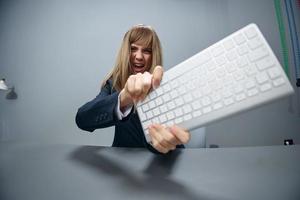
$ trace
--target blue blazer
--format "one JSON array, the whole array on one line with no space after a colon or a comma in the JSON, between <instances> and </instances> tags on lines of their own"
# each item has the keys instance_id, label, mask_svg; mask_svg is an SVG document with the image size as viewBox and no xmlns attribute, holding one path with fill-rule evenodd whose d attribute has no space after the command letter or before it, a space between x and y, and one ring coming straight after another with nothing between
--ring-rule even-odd
<instances>
[{"instance_id":1,"label":"blue blazer","mask_svg":"<svg viewBox=\"0 0 300 200\"><path fill-rule=\"evenodd\" d=\"M159 153L151 145L147 143L145 138L141 124L138 115L133 110L128 116L121 120L117 118L115 111L117 104L119 92L116 91L112 86L112 81L108 80L97 96L92 100L88 102L79 108L76 117L76 123L79 128L86 131L92 132L96 129L108 127L115 126L115 133L113 142L112 147L129 147L146 148L155 153Z\"/></svg>"}]
</instances>

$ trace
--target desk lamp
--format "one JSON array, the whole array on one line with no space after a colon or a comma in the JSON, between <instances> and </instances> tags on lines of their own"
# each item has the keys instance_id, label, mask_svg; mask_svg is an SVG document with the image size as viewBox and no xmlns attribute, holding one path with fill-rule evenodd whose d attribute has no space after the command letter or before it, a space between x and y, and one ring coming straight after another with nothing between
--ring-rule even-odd
<instances>
[{"instance_id":1,"label":"desk lamp","mask_svg":"<svg viewBox=\"0 0 300 200\"><path fill-rule=\"evenodd\" d=\"M7 96L6 94L6 99L17 99L18 96L17 95L15 91L14 85L13 87L8 87L5 81L5 79L1 79L0 82L0 90L8 91Z\"/></svg>"}]
</instances>

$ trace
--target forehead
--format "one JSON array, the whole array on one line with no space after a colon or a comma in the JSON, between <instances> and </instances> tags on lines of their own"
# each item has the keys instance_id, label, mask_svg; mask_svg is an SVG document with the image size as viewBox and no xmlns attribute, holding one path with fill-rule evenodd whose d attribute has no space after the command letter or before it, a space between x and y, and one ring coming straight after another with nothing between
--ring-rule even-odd
<instances>
[{"instance_id":1,"label":"forehead","mask_svg":"<svg viewBox=\"0 0 300 200\"><path fill-rule=\"evenodd\" d=\"M144 44L139 43L135 42L137 43L133 43L132 42L131 47L146 48L150 48Z\"/></svg>"}]
</instances>

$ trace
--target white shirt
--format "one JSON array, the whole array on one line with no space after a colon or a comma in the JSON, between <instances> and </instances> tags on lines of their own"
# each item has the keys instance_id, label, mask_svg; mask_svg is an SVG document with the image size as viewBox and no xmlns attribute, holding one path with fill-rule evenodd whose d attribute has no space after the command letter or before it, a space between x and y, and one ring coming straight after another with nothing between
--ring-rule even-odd
<instances>
[{"instance_id":1,"label":"white shirt","mask_svg":"<svg viewBox=\"0 0 300 200\"><path fill-rule=\"evenodd\" d=\"M123 120L122 119L128 116L131 111L133 107L133 105L129 105L125 108L124 112L121 111L120 106L120 93L118 96L117 106L115 110L115 112L119 120Z\"/></svg>"}]
</instances>

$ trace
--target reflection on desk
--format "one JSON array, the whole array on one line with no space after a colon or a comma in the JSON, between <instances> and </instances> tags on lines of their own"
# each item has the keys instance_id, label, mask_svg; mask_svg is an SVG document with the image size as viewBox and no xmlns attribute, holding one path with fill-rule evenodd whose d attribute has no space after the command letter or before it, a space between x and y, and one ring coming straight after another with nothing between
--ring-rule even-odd
<instances>
[{"instance_id":1,"label":"reflection on desk","mask_svg":"<svg viewBox=\"0 0 300 200\"><path fill-rule=\"evenodd\" d=\"M155 155L143 149L102 147L94 146L23 144L1 142L0 147L0 200L7 200L20 199L24 200L81 199L153 199L186 199L190 200L205 199L300 199L300 162L299 158L300 152L300 145L286 146L252 147L207 149L185 149L177 150L166 155Z\"/></svg>"}]
</instances>

